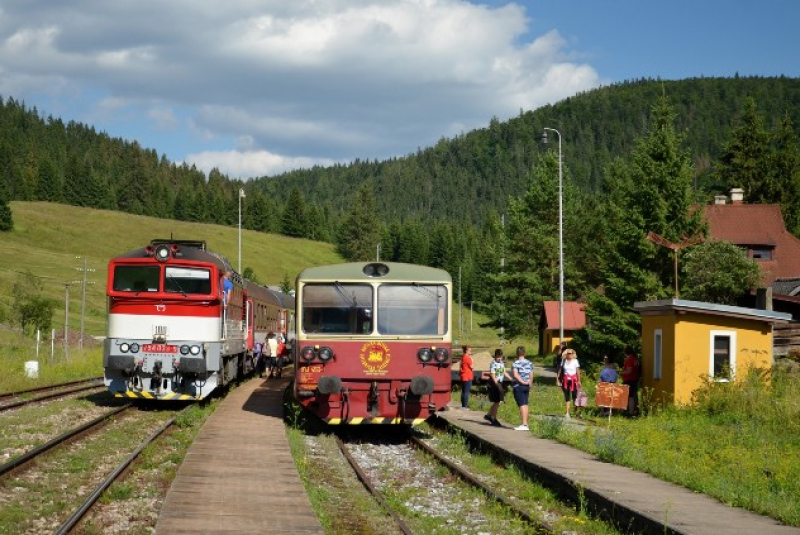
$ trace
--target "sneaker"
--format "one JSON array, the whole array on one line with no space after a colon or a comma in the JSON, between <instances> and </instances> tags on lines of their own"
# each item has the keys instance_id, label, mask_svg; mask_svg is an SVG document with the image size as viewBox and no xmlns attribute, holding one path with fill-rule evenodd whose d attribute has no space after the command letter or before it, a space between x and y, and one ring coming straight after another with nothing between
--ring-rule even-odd
<instances>
[{"instance_id":1,"label":"sneaker","mask_svg":"<svg viewBox=\"0 0 800 535\"><path fill-rule=\"evenodd\" d=\"M492 426L498 427L502 427L502 424L497 419L493 419L493 420L491 423Z\"/></svg>"},{"instance_id":2,"label":"sneaker","mask_svg":"<svg viewBox=\"0 0 800 535\"><path fill-rule=\"evenodd\" d=\"M569 413L566 413L565 418L565 420L570 420L571 418Z\"/></svg>"},{"instance_id":3,"label":"sneaker","mask_svg":"<svg viewBox=\"0 0 800 535\"><path fill-rule=\"evenodd\" d=\"M526 425L519 425L514 428L514 430L519 431L528 431L529 429L530 428Z\"/></svg>"},{"instance_id":4,"label":"sneaker","mask_svg":"<svg viewBox=\"0 0 800 535\"><path fill-rule=\"evenodd\" d=\"M486 413L483 418L487 421L491 423L493 423L494 420L491 414Z\"/></svg>"}]
</instances>

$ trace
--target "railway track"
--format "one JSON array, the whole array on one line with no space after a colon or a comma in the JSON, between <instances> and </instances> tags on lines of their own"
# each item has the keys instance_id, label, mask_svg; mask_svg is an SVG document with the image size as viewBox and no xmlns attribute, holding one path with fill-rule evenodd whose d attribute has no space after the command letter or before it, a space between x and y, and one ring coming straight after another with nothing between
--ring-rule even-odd
<instances>
[{"instance_id":1,"label":"railway track","mask_svg":"<svg viewBox=\"0 0 800 535\"><path fill-rule=\"evenodd\" d=\"M429 532L432 525L443 524L460 533L556 533L553 525L536 515L520 509L498 489L494 488L417 437L410 435L399 441L362 443L336 437L337 445L363 485L393 520L399 531L405 535ZM452 525L452 521L467 520L470 526ZM424 452L422 459L417 450Z\"/></svg>"},{"instance_id":2,"label":"railway track","mask_svg":"<svg viewBox=\"0 0 800 535\"><path fill-rule=\"evenodd\" d=\"M82 519L87 515L103 494L113 483L119 480L131 464L138 459L147 446L153 443L174 425L178 416L176 415L170 419L139 444L137 448L112 470L110 474L98 484L90 494L85 499L54 532L57 535L64 535L72 532ZM184 411L189 409L191 407L187 407Z\"/></svg>"},{"instance_id":3,"label":"railway track","mask_svg":"<svg viewBox=\"0 0 800 535\"><path fill-rule=\"evenodd\" d=\"M25 390L13 392L0 393L0 412L2 412L34 403L66 396L72 394L90 390L99 389L104 387L102 377L88 379L46 386Z\"/></svg>"},{"instance_id":4,"label":"railway track","mask_svg":"<svg viewBox=\"0 0 800 535\"><path fill-rule=\"evenodd\" d=\"M109 419L122 413L127 411L133 407L130 403L121 407L115 409L89 422L78 426L63 433L51 440L26 452L19 456L14 458L0 466L0 478L5 477L33 462L39 457L52 449L66 444L70 441L97 430L107 423Z\"/></svg>"},{"instance_id":5,"label":"railway track","mask_svg":"<svg viewBox=\"0 0 800 535\"><path fill-rule=\"evenodd\" d=\"M162 411L138 410L131 403L106 411L101 416L65 432L43 444L29 450L0 466L0 525L4 525L2 533L68 533L85 517L106 489L113 484L151 443L173 425L179 413L175 410Z\"/></svg>"}]
</instances>

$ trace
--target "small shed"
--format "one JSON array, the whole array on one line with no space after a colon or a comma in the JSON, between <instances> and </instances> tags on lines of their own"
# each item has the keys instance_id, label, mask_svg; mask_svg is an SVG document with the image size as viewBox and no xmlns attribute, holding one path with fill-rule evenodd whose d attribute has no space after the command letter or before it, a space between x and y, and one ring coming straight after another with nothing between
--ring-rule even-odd
<instances>
[{"instance_id":1,"label":"small shed","mask_svg":"<svg viewBox=\"0 0 800 535\"><path fill-rule=\"evenodd\" d=\"M544 356L553 353L561 342L560 335L560 326L559 301L544 301L539 328L539 338L540 342L539 353ZM568 342L572 339L575 332L585 327L586 323L584 304L572 301L564 301L564 342Z\"/></svg>"},{"instance_id":2,"label":"small shed","mask_svg":"<svg viewBox=\"0 0 800 535\"><path fill-rule=\"evenodd\" d=\"M789 322L791 314L764 310L677 299L634 303L634 308L642 315L642 387L653 389L653 399L683 405L691 403L692 393L710 379L716 381L731 381L743 377L750 368L770 370L773 363L773 324Z\"/></svg>"}]
</instances>

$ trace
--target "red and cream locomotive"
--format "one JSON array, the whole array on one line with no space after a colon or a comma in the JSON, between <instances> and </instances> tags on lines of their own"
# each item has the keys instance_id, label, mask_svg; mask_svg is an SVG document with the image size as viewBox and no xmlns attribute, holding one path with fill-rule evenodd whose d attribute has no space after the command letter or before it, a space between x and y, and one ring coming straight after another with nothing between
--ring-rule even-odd
<instances>
[{"instance_id":1,"label":"red and cream locomotive","mask_svg":"<svg viewBox=\"0 0 800 535\"><path fill-rule=\"evenodd\" d=\"M288 327L290 311L281 308L281 299L272 291L243 280L222 256L206 249L205 241L153 240L149 245L112 258L109 263L107 288L108 308L108 326L103 358L106 386L115 396L164 400L196 400L205 398L217 388L243 376L251 370L253 340L266 331ZM223 275L230 271L232 287L226 307L223 295Z\"/></svg>"},{"instance_id":2,"label":"red and cream locomotive","mask_svg":"<svg viewBox=\"0 0 800 535\"><path fill-rule=\"evenodd\" d=\"M451 319L452 279L446 271L418 265L376 262L372 263L351 263L307 268L298 275L296 299L297 331L294 396L305 408L330 424L418 424L449 403L451 388Z\"/></svg>"}]
</instances>

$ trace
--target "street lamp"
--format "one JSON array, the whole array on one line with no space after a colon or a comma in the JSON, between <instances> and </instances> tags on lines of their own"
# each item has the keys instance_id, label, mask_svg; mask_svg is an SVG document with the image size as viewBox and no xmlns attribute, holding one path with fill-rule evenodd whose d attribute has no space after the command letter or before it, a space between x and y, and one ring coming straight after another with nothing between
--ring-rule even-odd
<instances>
[{"instance_id":1,"label":"street lamp","mask_svg":"<svg viewBox=\"0 0 800 535\"><path fill-rule=\"evenodd\" d=\"M238 205L238 273L242 274L241 259L241 245L242 241L241 237L242 217L242 212L241 208L242 200L245 196L243 188L239 188Z\"/></svg>"},{"instance_id":2,"label":"street lamp","mask_svg":"<svg viewBox=\"0 0 800 535\"><path fill-rule=\"evenodd\" d=\"M558 216L559 236L559 343L563 345L564 339L564 272L563 249L563 209L562 164L561 133L555 129L546 127L543 129L542 142L548 144L547 132L550 131L556 133L558 137L558 188L559 210Z\"/></svg>"}]
</instances>

